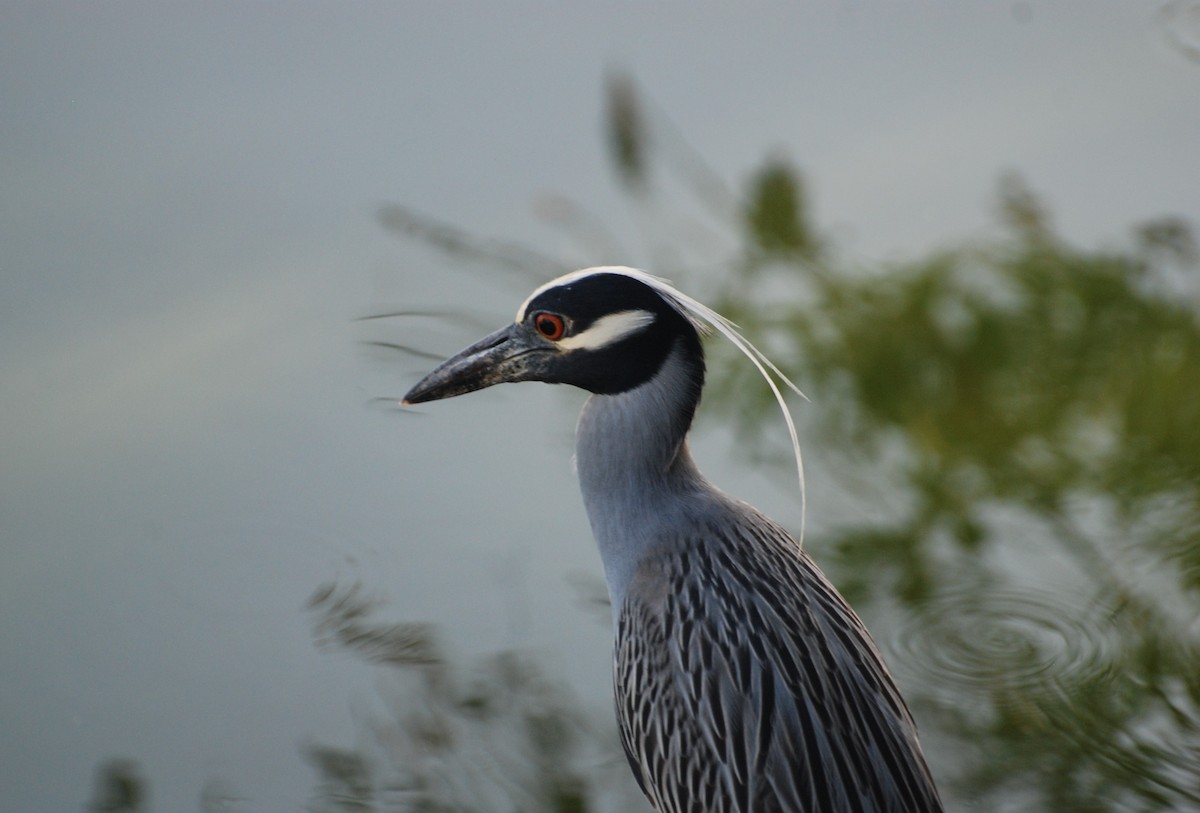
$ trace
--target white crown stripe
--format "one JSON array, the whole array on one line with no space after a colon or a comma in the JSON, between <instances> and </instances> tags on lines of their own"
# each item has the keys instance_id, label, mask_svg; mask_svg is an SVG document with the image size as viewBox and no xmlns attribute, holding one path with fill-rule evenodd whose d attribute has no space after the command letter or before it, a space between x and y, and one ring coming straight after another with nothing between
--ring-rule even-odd
<instances>
[{"instance_id":1,"label":"white crown stripe","mask_svg":"<svg viewBox=\"0 0 1200 813\"><path fill-rule=\"evenodd\" d=\"M584 331L557 341L558 345L567 350L597 350L613 344L630 335L650 325L655 319L654 313L642 310L630 310L606 315L599 319Z\"/></svg>"},{"instance_id":2,"label":"white crown stripe","mask_svg":"<svg viewBox=\"0 0 1200 813\"><path fill-rule=\"evenodd\" d=\"M803 543L806 520L807 504L803 462L797 431L791 414L776 379L804 399L808 400L802 391L764 354L740 333L737 325L710 308L674 288L669 281L638 269L622 266L602 266L575 271L550 281L533 292L518 310L517 323L523 322L529 303L548 289L569 284L585 277L606 273L623 275L640 281L659 293L673 307L688 319L703 334L709 334L714 329L720 333L751 361L767 383L781 410L787 427L797 467L801 501L801 512L799 542ZM598 327L601 321L575 339L581 338Z\"/></svg>"},{"instance_id":3,"label":"white crown stripe","mask_svg":"<svg viewBox=\"0 0 1200 813\"><path fill-rule=\"evenodd\" d=\"M536 298L549 289L569 284L579 279L599 273L622 273L621 267L614 266L583 269L568 273L552 280L535 289L520 306L515 320L518 324L523 322L527 314L528 305Z\"/></svg>"}]
</instances>

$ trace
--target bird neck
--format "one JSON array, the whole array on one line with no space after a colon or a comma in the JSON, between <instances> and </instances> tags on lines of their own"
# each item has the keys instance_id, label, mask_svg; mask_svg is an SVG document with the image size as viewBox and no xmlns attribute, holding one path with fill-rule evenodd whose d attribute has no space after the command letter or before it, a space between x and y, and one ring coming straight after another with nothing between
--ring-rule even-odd
<instances>
[{"instance_id":1,"label":"bird neck","mask_svg":"<svg viewBox=\"0 0 1200 813\"><path fill-rule=\"evenodd\" d=\"M616 612L634 568L649 552L659 538L650 531L683 502L687 495L708 487L689 454L686 440L704 381L704 361L698 342L679 340L653 378L632 390L613 395L593 395L585 404L578 423L576 442L576 466L587 513L604 565L611 598Z\"/></svg>"}]
</instances>

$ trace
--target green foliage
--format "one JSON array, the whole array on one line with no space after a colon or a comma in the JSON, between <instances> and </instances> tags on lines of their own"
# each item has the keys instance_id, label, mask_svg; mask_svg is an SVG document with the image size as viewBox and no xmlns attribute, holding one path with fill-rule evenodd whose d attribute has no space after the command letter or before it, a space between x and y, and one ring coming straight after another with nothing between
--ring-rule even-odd
<instances>
[{"instance_id":1,"label":"green foliage","mask_svg":"<svg viewBox=\"0 0 1200 813\"><path fill-rule=\"evenodd\" d=\"M1200 316L1195 295L1193 239L1177 219L1142 226L1132 248L1089 252L1069 246L1055 233L1035 196L1011 177L1001 187L1001 213L1008 233L991 244L942 251L917 261L869 273L837 269L828 258L820 274L801 263L775 263L773 281L744 271L728 286L723 308L752 329L817 397L807 411L816 429L808 434L838 470L851 472L847 493L863 478L883 486L903 508L869 523L850 516L813 543L832 552L848 594L895 599L917 611L967 587L997 591L1039 575L1011 570L1013 556L1035 569L1046 554L1075 566L1084 604L1062 609L1116 634L1084 676L1056 667L1052 651L1043 671L1022 684L988 672L983 700L950 681L931 693L915 686L908 696L937 720L941 735L959 741L966 759L951 781L962 797L976 803L1028 796L1039 809L1093 811L1182 809L1200 802L1200 705L1194 685L1200 670L1200 647L1192 620L1200 614ZM771 398L722 363L714 366L709 399L738 423L743 436L760 441ZM1036 547L1010 536L1013 527L1034 527ZM1025 630L1012 645L1037 651L1036 630ZM793 305L781 304L778 291L789 282L797 293ZM939 654L951 668L962 655L949 648ZM755 408L745 409L748 392L760 393Z\"/></svg>"},{"instance_id":2,"label":"green foliage","mask_svg":"<svg viewBox=\"0 0 1200 813\"><path fill-rule=\"evenodd\" d=\"M802 277L807 295L799 307L756 306L756 279L746 276L730 287L724 306L744 319L757 311L770 315L758 328L807 385L821 393L816 409L822 443L844 455L872 456L900 444L904 462L889 473L913 499L906 537L918 548L932 541L934 528L943 527L962 546L971 550L990 539L979 513L1001 502L1055 521L1082 495L1111 500L1120 520L1135 525L1146 510L1170 504L1178 527L1150 541L1180 564L1175 575L1187 590L1200 589L1200 417L1200 321L1194 304L1167 293L1170 282L1156 265L1157 247L1143 245L1127 253L1078 251L1056 238L1031 193L1008 181L1001 206L1011 233L995 245L948 251L877 274L827 273ZM727 391L744 401L746 388L729 386L722 366L714 378L718 403ZM741 427L752 433L762 425L757 411ZM856 532L845 543L858 547L864 539ZM1172 240L1187 243L1175 224Z\"/></svg>"}]
</instances>

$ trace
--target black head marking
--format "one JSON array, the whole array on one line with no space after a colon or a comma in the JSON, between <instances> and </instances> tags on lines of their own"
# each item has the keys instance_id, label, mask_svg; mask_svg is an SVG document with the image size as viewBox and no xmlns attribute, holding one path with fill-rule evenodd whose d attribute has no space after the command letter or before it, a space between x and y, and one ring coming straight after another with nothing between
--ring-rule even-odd
<instances>
[{"instance_id":1,"label":"black head marking","mask_svg":"<svg viewBox=\"0 0 1200 813\"><path fill-rule=\"evenodd\" d=\"M617 314L640 311L654 316L648 324L614 341L594 347L583 345L567 349L554 367L560 383L568 383L599 394L616 394L636 387L654 376L675 347L679 345L685 359L696 367L699 388L703 380L703 353L697 331L692 322L651 287L636 278L613 272L599 272L570 279L539 291L525 304L521 316L532 328L539 314L548 313L562 316L566 320L565 347L570 347L572 337L586 337L587 331L598 326L604 318Z\"/></svg>"}]
</instances>

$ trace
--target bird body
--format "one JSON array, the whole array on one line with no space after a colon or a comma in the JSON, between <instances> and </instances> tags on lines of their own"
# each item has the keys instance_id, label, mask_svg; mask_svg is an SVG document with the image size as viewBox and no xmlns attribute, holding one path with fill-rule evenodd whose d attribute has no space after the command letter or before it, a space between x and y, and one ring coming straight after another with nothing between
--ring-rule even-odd
<instances>
[{"instance_id":1,"label":"bird body","mask_svg":"<svg viewBox=\"0 0 1200 813\"><path fill-rule=\"evenodd\" d=\"M934 813L942 807L917 739L915 724L862 622L790 534L755 509L724 494L701 475L688 450L687 434L704 385L704 358L698 330L716 315L641 271L600 267L570 274L539 288L519 309L516 323L465 350L430 374L406 396L406 404L447 397L505 381L537 380L579 385L591 391L577 428L576 466L587 512L603 563L614 614L614 691L622 743L636 780L659 813Z\"/></svg>"}]
</instances>

